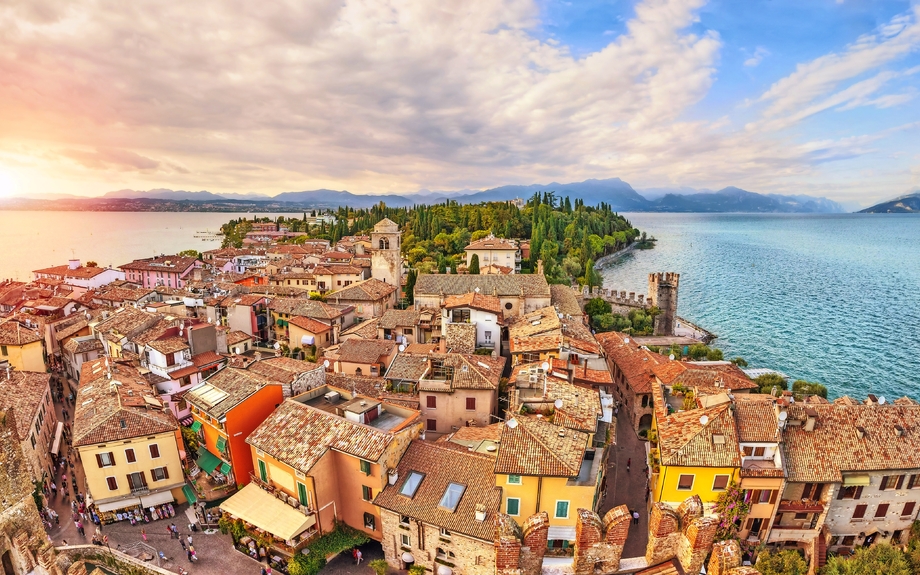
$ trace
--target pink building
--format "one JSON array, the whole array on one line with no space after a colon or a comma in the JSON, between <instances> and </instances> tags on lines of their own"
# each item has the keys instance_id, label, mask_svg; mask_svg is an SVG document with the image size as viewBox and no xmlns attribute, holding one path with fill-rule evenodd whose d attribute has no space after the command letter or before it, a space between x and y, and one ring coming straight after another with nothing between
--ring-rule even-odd
<instances>
[{"instance_id":1,"label":"pink building","mask_svg":"<svg viewBox=\"0 0 920 575\"><path fill-rule=\"evenodd\" d=\"M130 282L137 283L146 288L155 288L159 286L178 288L185 287L192 270L204 264L193 257L169 256L162 256L137 260L119 267L125 272L125 279Z\"/></svg>"}]
</instances>

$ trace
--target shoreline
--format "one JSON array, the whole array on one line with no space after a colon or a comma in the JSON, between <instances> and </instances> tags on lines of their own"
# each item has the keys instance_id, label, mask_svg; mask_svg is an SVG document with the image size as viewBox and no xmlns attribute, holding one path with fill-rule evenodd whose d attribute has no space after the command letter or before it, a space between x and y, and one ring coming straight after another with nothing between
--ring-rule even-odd
<instances>
[{"instance_id":1,"label":"shoreline","mask_svg":"<svg viewBox=\"0 0 920 575\"><path fill-rule=\"evenodd\" d=\"M602 266L634 250L637 242L633 242L632 244L622 249L606 255L597 260L594 265L595 270L601 269Z\"/></svg>"}]
</instances>

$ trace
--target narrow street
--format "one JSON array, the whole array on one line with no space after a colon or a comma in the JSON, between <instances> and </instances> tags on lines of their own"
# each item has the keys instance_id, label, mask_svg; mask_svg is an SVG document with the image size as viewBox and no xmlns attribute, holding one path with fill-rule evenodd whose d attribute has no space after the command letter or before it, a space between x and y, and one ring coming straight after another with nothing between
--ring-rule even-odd
<instances>
[{"instance_id":1,"label":"narrow street","mask_svg":"<svg viewBox=\"0 0 920 575\"><path fill-rule=\"evenodd\" d=\"M623 553L623 558L644 556L648 538L648 522L646 496L648 481L648 474L646 470L645 443L637 436L624 415L617 418L616 429L616 444L609 448L607 456L607 482L606 495L602 501L600 509L601 516L612 508L624 504L632 511L639 511L639 525L631 524L629 535ZM631 458L631 464L627 471L627 463Z\"/></svg>"}]
</instances>

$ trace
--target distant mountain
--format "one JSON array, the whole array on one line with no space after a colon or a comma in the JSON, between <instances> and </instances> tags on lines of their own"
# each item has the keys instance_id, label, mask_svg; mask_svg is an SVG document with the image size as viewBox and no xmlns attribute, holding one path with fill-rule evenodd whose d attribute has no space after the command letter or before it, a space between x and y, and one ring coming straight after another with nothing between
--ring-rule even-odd
<instances>
[{"instance_id":1,"label":"distant mountain","mask_svg":"<svg viewBox=\"0 0 920 575\"><path fill-rule=\"evenodd\" d=\"M880 203L860 211L859 213L916 213L920 212L920 189L910 194L904 195L889 201Z\"/></svg>"},{"instance_id":2,"label":"distant mountain","mask_svg":"<svg viewBox=\"0 0 920 575\"><path fill-rule=\"evenodd\" d=\"M699 193L688 195L668 194L654 202L650 211L667 212L735 212L758 213L845 213L843 206L825 198L816 198L808 196L789 196L773 194L767 195L751 192L735 187L727 187L716 192Z\"/></svg>"},{"instance_id":3,"label":"distant mountain","mask_svg":"<svg viewBox=\"0 0 920 575\"><path fill-rule=\"evenodd\" d=\"M382 201L392 207L398 207L411 206L415 202L403 196L395 195L359 195L344 191L339 191L324 189L310 191L290 192L281 193L269 199L274 202L282 202L308 205L319 208L329 208L341 206L346 206L358 208L370 208Z\"/></svg>"},{"instance_id":4,"label":"distant mountain","mask_svg":"<svg viewBox=\"0 0 920 575\"><path fill-rule=\"evenodd\" d=\"M587 204L596 205L602 202L610 204L615 211L647 211L651 204L647 199L640 195L627 183L618 178L601 180L591 179L582 182L563 184L555 182L549 184L513 185L499 187L455 198L462 203L476 203L486 201L506 201L518 198L526 199L538 192L554 192L557 197L564 196L582 200Z\"/></svg>"},{"instance_id":5,"label":"distant mountain","mask_svg":"<svg viewBox=\"0 0 920 575\"><path fill-rule=\"evenodd\" d=\"M139 191L126 189L106 193L101 197L106 198L133 199L156 199L180 201L182 200L203 201L211 201L215 200L228 199L220 195L205 191L192 192L180 190L176 191L168 189L155 189L144 191Z\"/></svg>"}]
</instances>

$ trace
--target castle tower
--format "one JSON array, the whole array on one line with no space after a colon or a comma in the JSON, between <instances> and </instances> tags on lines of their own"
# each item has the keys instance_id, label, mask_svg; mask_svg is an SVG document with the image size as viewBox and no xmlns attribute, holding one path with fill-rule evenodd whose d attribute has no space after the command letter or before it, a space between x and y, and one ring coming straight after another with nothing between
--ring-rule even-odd
<instances>
[{"instance_id":1,"label":"castle tower","mask_svg":"<svg viewBox=\"0 0 920 575\"><path fill-rule=\"evenodd\" d=\"M401 241L401 233L397 224L386 217L374 226L371 236L372 247L371 252L371 277L400 287L402 276L402 262L400 253Z\"/></svg>"},{"instance_id":2,"label":"castle tower","mask_svg":"<svg viewBox=\"0 0 920 575\"><path fill-rule=\"evenodd\" d=\"M674 334L675 320L677 312L679 274L674 272L659 273L649 273L648 290L648 299L651 304L659 308L661 312L655 319L654 336L662 335L669 336Z\"/></svg>"}]
</instances>

